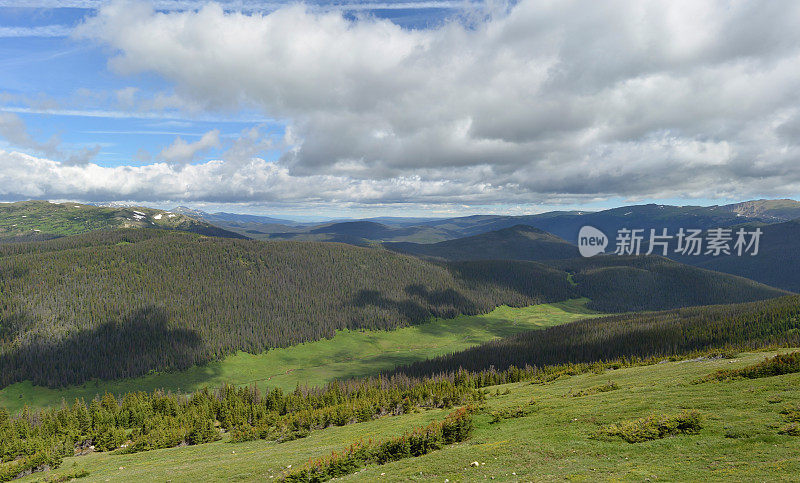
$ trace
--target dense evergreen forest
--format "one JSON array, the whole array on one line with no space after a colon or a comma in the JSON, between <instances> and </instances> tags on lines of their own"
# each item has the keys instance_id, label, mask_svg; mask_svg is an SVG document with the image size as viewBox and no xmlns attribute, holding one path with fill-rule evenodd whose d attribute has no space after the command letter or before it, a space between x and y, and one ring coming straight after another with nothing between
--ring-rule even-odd
<instances>
[{"instance_id":1,"label":"dense evergreen forest","mask_svg":"<svg viewBox=\"0 0 800 483\"><path fill-rule=\"evenodd\" d=\"M746 280L684 266L665 260L625 268L613 279L576 266L572 279L564 269L534 262L514 261L432 262L379 249L328 243L292 242L264 242L215 238L165 230L131 229L114 231L99 231L47 241L0 245L0 387L24 380L52 387L81 383L92 378L110 379L143 375L153 370L176 370L211 361L240 350L253 353L333 336L337 329L390 329L439 317L485 313L499 305L523 306L589 295L598 309L620 311L637 309L656 292L673 296L657 298L647 308L744 301L779 296L782 292ZM628 272L637 276L628 281Z\"/></svg>"},{"instance_id":2,"label":"dense evergreen forest","mask_svg":"<svg viewBox=\"0 0 800 483\"><path fill-rule=\"evenodd\" d=\"M774 345L783 346L800 346L800 296L793 295L770 300L739 304L692 307L666 311L612 316L575 322L538 331L532 331L493 341L456 353L398 368L395 372L415 376L429 375L460 370L478 371L491 367L501 371L509 367L542 366L566 363L579 363L629 358L665 357L712 349L750 349Z\"/></svg>"},{"instance_id":3,"label":"dense evergreen forest","mask_svg":"<svg viewBox=\"0 0 800 483\"><path fill-rule=\"evenodd\" d=\"M745 225L746 229L751 231L758 227L763 231L760 241L758 254L754 256L736 256L735 252L731 255L725 255L716 257L708 255L700 256L672 256L677 261L704 268L742 276L773 286L800 293L800 254L797 249L797 241L800 237L800 219L786 222L768 225Z\"/></svg>"},{"instance_id":4,"label":"dense evergreen forest","mask_svg":"<svg viewBox=\"0 0 800 483\"><path fill-rule=\"evenodd\" d=\"M546 262L553 267L568 271L580 288L581 295L591 299L590 308L605 312L621 312L651 310L660 310L690 306L753 301L789 293L742 278L680 264L665 258L654 256L629 257L609 255L589 258L580 258Z\"/></svg>"},{"instance_id":5,"label":"dense evergreen forest","mask_svg":"<svg viewBox=\"0 0 800 483\"><path fill-rule=\"evenodd\" d=\"M41 385L58 386L83 382L90 378L115 378L142 375L151 370L181 369L241 350L255 352L333 336L336 329L351 328L388 329L437 317L484 313L501 304L520 306L567 299L575 295L565 273L542 265L527 263L493 267L436 264L385 251L329 243L263 242L203 237L184 233L139 229L87 234L44 242L0 246L0 386L27 379Z\"/></svg>"}]
</instances>

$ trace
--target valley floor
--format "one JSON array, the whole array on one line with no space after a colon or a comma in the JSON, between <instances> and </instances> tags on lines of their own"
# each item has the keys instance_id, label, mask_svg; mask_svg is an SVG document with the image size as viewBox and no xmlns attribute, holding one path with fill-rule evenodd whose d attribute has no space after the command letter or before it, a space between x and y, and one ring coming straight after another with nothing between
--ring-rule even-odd
<instances>
[{"instance_id":1,"label":"valley floor","mask_svg":"<svg viewBox=\"0 0 800 483\"><path fill-rule=\"evenodd\" d=\"M151 374L143 377L111 381L97 381L62 389L51 389L26 382L12 385L0 390L0 405L14 413L26 406L39 407L58 405L63 400L70 403L79 397L89 401L96 395L108 392L113 394L160 389L185 392L191 392L204 387L216 387L226 383L238 385L256 384L261 388L276 387L291 391L298 385L320 385L336 379L376 375L400 365L454 352L500 337L506 337L520 332L553 326L589 317L601 315L586 308L587 299L575 299L558 303L537 305L523 308L499 307L487 314L476 316L460 316L450 319L435 319L424 324L387 331L368 330L358 331L341 331L332 339L305 343L287 348L271 350L261 354L238 353L221 361L179 372Z\"/></svg>"},{"instance_id":2,"label":"valley floor","mask_svg":"<svg viewBox=\"0 0 800 483\"><path fill-rule=\"evenodd\" d=\"M800 480L800 437L777 434L785 422L780 412L786 405L800 405L800 373L757 379L695 383L701 377L719 369L740 368L786 350L739 354L735 359L696 359L565 377L544 384L518 383L488 388L487 407L475 416L475 431L469 440L423 456L365 468L344 480L373 481L429 480L434 481L520 481L565 480L757 481ZM313 432L306 438L279 444L261 441L234 444L227 441L127 455L101 453L65 459L62 467L47 474L34 474L20 481L31 481L81 470L90 472L84 481L193 481L234 480L249 481L278 479L286 469L343 449L359 439L392 437L446 416L446 409L391 417ZM700 411L704 427L698 434L674 436L640 443L590 438L602 425L659 414L675 414L687 409ZM529 405L533 399L532 414L490 425L492 411ZM612 382L617 390L580 396L575 393Z\"/></svg>"}]
</instances>

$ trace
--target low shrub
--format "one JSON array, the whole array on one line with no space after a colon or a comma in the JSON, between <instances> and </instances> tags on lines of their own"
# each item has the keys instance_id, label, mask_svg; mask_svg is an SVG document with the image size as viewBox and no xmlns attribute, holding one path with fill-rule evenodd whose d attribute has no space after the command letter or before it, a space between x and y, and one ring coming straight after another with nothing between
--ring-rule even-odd
<instances>
[{"instance_id":1,"label":"low shrub","mask_svg":"<svg viewBox=\"0 0 800 483\"><path fill-rule=\"evenodd\" d=\"M534 412L536 408L535 404L532 400L529 404L511 408L507 408L500 410L490 412L491 417L490 424L495 424L504 420L524 417Z\"/></svg>"},{"instance_id":2,"label":"low shrub","mask_svg":"<svg viewBox=\"0 0 800 483\"><path fill-rule=\"evenodd\" d=\"M6 463L0 463L0 481L8 481L39 471L56 468L61 464L62 460L61 456L48 451L40 451L35 454Z\"/></svg>"},{"instance_id":3,"label":"low shrub","mask_svg":"<svg viewBox=\"0 0 800 483\"><path fill-rule=\"evenodd\" d=\"M778 433L783 435L800 436L800 405L786 405L780 412L787 424L785 424L779 428ZM776 425L772 427L779 427Z\"/></svg>"},{"instance_id":4,"label":"low shrub","mask_svg":"<svg viewBox=\"0 0 800 483\"><path fill-rule=\"evenodd\" d=\"M434 423L398 437L376 443L371 441L354 443L346 450L340 453L332 453L331 456L310 462L305 466L285 474L282 481L291 482L319 482L353 473L362 467L372 463L382 464L406 458L421 456L453 443L463 441L469 436L473 427L470 408L460 408L449 415L443 421Z\"/></svg>"},{"instance_id":5,"label":"low shrub","mask_svg":"<svg viewBox=\"0 0 800 483\"><path fill-rule=\"evenodd\" d=\"M613 438L618 437L630 443L635 443L658 439L677 434L695 434L702 428L700 412L695 411L685 411L675 415L652 415L647 417L604 426L593 436L598 439Z\"/></svg>"},{"instance_id":6,"label":"low shrub","mask_svg":"<svg viewBox=\"0 0 800 483\"><path fill-rule=\"evenodd\" d=\"M278 438L275 440L279 443L293 441L299 439L305 438L309 435L311 431L307 429L302 428L297 430L289 431L284 433Z\"/></svg>"},{"instance_id":7,"label":"low shrub","mask_svg":"<svg viewBox=\"0 0 800 483\"><path fill-rule=\"evenodd\" d=\"M771 358L767 358L763 361L740 369L722 370L717 371L702 378L700 382L718 380L751 379L760 378L800 372L800 351L786 354L779 354Z\"/></svg>"},{"instance_id":8,"label":"low shrub","mask_svg":"<svg viewBox=\"0 0 800 483\"><path fill-rule=\"evenodd\" d=\"M800 436L800 424L794 422L786 425L781 428L778 432L780 434L794 436Z\"/></svg>"},{"instance_id":9,"label":"low shrub","mask_svg":"<svg viewBox=\"0 0 800 483\"><path fill-rule=\"evenodd\" d=\"M90 473L84 469L74 469L68 472L58 475L52 475L47 477L42 480L42 483L59 483L68 482L77 479L83 478L89 476Z\"/></svg>"},{"instance_id":10,"label":"low shrub","mask_svg":"<svg viewBox=\"0 0 800 483\"><path fill-rule=\"evenodd\" d=\"M787 405L779 412L783 415L787 422L795 422L800 423L800 405Z\"/></svg>"},{"instance_id":11,"label":"low shrub","mask_svg":"<svg viewBox=\"0 0 800 483\"><path fill-rule=\"evenodd\" d=\"M616 382L609 381L608 383L591 387L583 390L578 391L574 393L568 393L573 397L579 397L601 393L613 391L619 389L619 387Z\"/></svg>"},{"instance_id":12,"label":"low shrub","mask_svg":"<svg viewBox=\"0 0 800 483\"><path fill-rule=\"evenodd\" d=\"M724 437L732 439L738 439L750 437L752 436L751 432L747 429L735 427L725 427Z\"/></svg>"},{"instance_id":13,"label":"low shrub","mask_svg":"<svg viewBox=\"0 0 800 483\"><path fill-rule=\"evenodd\" d=\"M210 420L199 419L193 423L191 429L187 429L188 424L181 424L174 422L152 428L149 432L135 431L131 436L131 442L119 452L127 454L186 445L195 445L220 440L221 435Z\"/></svg>"}]
</instances>

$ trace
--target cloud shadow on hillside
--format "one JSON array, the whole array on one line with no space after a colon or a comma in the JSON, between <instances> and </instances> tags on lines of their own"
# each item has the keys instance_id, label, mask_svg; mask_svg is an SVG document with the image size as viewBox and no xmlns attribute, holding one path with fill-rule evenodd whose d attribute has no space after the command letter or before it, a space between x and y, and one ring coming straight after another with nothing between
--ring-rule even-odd
<instances>
[{"instance_id":1,"label":"cloud shadow on hillside","mask_svg":"<svg viewBox=\"0 0 800 483\"><path fill-rule=\"evenodd\" d=\"M171 327L169 312L161 307L147 306L136 310L120 321L109 321L95 328L76 331L61 339L54 339L35 334L28 335L17 347L7 350L0 358L0 387L25 380L31 380L34 384L51 387L60 387L82 383L92 379L112 379L141 376L156 371L185 369L197 364L204 364L210 361L200 335L193 330Z\"/></svg>"}]
</instances>

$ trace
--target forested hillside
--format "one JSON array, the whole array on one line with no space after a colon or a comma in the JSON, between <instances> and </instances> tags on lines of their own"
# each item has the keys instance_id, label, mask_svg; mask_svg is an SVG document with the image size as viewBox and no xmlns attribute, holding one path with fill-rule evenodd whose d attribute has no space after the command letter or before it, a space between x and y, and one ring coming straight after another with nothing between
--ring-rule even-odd
<instances>
[{"instance_id":1,"label":"forested hillside","mask_svg":"<svg viewBox=\"0 0 800 483\"><path fill-rule=\"evenodd\" d=\"M92 377L111 378L141 375L153 370L185 368L239 350L254 352L332 336L337 328L387 328L420 322L435 316L484 313L501 304L521 306L570 298L575 295L565 273L535 263L517 263L499 268L439 265L385 251L334 244L233 240L154 230L100 232L43 242L0 246L0 386L29 378L38 384L56 386L78 383Z\"/></svg>"},{"instance_id":2,"label":"forested hillside","mask_svg":"<svg viewBox=\"0 0 800 483\"><path fill-rule=\"evenodd\" d=\"M71 202L67 203L51 203L47 201L25 201L13 203L0 203L0 243L43 240L101 230L120 228L156 228L185 231L210 236L237 238L246 238L243 236L182 214L141 207L102 207Z\"/></svg>"},{"instance_id":3,"label":"forested hillside","mask_svg":"<svg viewBox=\"0 0 800 483\"><path fill-rule=\"evenodd\" d=\"M647 264L648 270L658 272L660 278L678 278L686 276L696 279L696 274L688 275L685 267L660 261L641 262L613 257L594 258L590 261L578 259L577 248L559 237L527 225L517 225L512 227L466 237L431 244L411 243L383 243L384 247L397 252L450 260L502 259L507 260L533 260L576 259L559 265L571 271L585 271L584 283L594 285L599 282L616 287L622 284L632 284L631 289L638 291L643 284L652 288L660 286L663 282L650 276L637 276L635 271L609 268L634 265L641 268L643 263ZM793 292L800 292L800 254L795 245L800 236L800 220L771 224L741 224L730 227L733 239L730 243L731 254L705 255L705 248L697 255L681 255L677 249L677 238L671 239L667 254L671 259L684 264L735 275ZM681 306L686 299L695 304L691 297L705 297L690 284L675 285L681 293L641 292L645 297L631 306L633 310L673 307ZM752 233L757 227L762 231L757 255L751 256L752 250L739 256L733 248L736 238L735 233L741 227ZM784 212L767 210L772 204L754 202L737 205L763 217L770 213L782 214ZM596 299L600 296L595 288L583 295ZM648 235L645 233L641 253L647 252ZM595 305L600 310L619 310L612 306L600 307ZM607 252L614 252L613 239ZM674 297L676 301L671 303L664 297ZM605 232L610 236L614 232Z\"/></svg>"},{"instance_id":4,"label":"forested hillside","mask_svg":"<svg viewBox=\"0 0 800 483\"><path fill-rule=\"evenodd\" d=\"M385 247L393 251L444 260L538 260L570 274L580 296L590 298L589 308L606 312L656 310L717 303L743 302L783 295L788 293L750 280L701 269L657 256L618 256L614 255L586 258L579 257L575 246L547 232L525 225L516 226L468 237L431 244L401 243L384 243ZM775 251L788 248L789 236L771 236L771 242L766 244L764 258L770 258L765 272L759 272L754 257L746 257L740 265L735 265L730 259L740 257L709 257L696 260L687 257L681 261L727 272L750 276L760 281L786 281L787 277L798 277L791 269L796 265L791 254L783 258L789 261L784 268L780 267ZM766 227L770 235L777 235L779 226L798 227L796 222Z\"/></svg>"},{"instance_id":5,"label":"forested hillside","mask_svg":"<svg viewBox=\"0 0 800 483\"><path fill-rule=\"evenodd\" d=\"M532 331L489 342L464 351L399 368L397 372L418 376L463 369L477 371L492 367L501 371L513 365L518 367L614 360L620 358L645 358L686 354L695 351L714 349L749 349L774 345L794 347L800 345L800 296L789 296L770 300L741 304L693 307L661 312L613 316L574 322L538 331Z\"/></svg>"},{"instance_id":6,"label":"forested hillside","mask_svg":"<svg viewBox=\"0 0 800 483\"><path fill-rule=\"evenodd\" d=\"M610 255L588 258L580 258L547 262L552 266L569 272L580 289L580 294L593 300L587 305L592 309L608 312L619 312L649 310L659 310L689 306L752 301L783 295L788 293L750 280L681 264L665 258L654 256L629 257Z\"/></svg>"},{"instance_id":7,"label":"forested hillside","mask_svg":"<svg viewBox=\"0 0 800 483\"><path fill-rule=\"evenodd\" d=\"M767 225L745 225L746 230L751 231L758 227L762 230L759 246L758 254L754 256L747 254L738 257L734 251L731 255L709 256L672 256L678 261L709 269L742 276L773 286L800 293L800 250L798 250L798 240L800 240L800 219L786 222Z\"/></svg>"},{"instance_id":8,"label":"forested hillside","mask_svg":"<svg viewBox=\"0 0 800 483\"><path fill-rule=\"evenodd\" d=\"M512 227L468 237L461 238L430 244L408 243L384 243L385 247L396 252L453 260L515 260L545 260L571 258L579 256L577 248L559 237L527 225L516 225Z\"/></svg>"}]
</instances>

